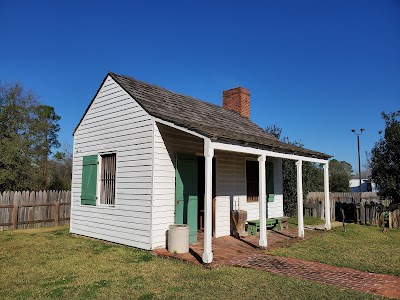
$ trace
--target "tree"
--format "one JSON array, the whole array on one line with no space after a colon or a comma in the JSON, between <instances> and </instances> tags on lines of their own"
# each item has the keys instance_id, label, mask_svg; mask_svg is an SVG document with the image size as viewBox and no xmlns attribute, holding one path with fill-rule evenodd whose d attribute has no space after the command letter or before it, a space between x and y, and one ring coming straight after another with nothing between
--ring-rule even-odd
<instances>
[{"instance_id":1,"label":"tree","mask_svg":"<svg viewBox=\"0 0 400 300\"><path fill-rule=\"evenodd\" d=\"M283 158L282 165L283 189L284 209L284 213L289 216L294 216L297 212L297 178L296 161ZM334 159L329 162L330 190L332 192L341 192L350 191L349 181L352 173L352 168L350 164L344 161L340 162ZM311 162L303 161L302 166L302 172L303 176L302 180L303 184L303 195L305 196L310 192L324 191L324 184L323 165ZM274 125L275 126L267 126L265 130L283 142L300 147L305 147L302 143L297 141L291 142L288 137L281 138L282 129Z\"/></svg>"},{"instance_id":2,"label":"tree","mask_svg":"<svg viewBox=\"0 0 400 300\"><path fill-rule=\"evenodd\" d=\"M49 184L48 188L54 190L68 190L71 188L72 168L72 152L68 149L64 149L62 152L58 151L53 155L53 159L49 161Z\"/></svg>"},{"instance_id":3,"label":"tree","mask_svg":"<svg viewBox=\"0 0 400 300\"><path fill-rule=\"evenodd\" d=\"M31 178L29 173L31 166L29 155L29 126L30 112L37 102L36 97L33 92L24 90L20 83L10 84L0 84L0 191L15 189L27 189L31 183Z\"/></svg>"},{"instance_id":4,"label":"tree","mask_svg":"<svg viewBox=\"0 0 400 300\"><path fill-rule=\"evenodd\" d=\"M322 164L303 161L303 192L305 196L310 192L316 192L323 191L324 189L324 181L323 166Z\"/></svg>"},{"instance_id":5,"label":"tree","mask_svg":"<svg viewBox=\"0 0 400 300\"><path fill-rule=\"evenodd\" d=\"M352 172L353 172L351 164L347 162L343 161L339 161L335 159L331 159L329 163L329 183L331 192L351 192L350 185L350 181Z\"/></svg>"},{"instance_id":6,"label":"tree","mask_svg":"<svg viewBox=\"0 0 400 300\"><path fill-rule=\"evenodd\" d=\"M373 180L378 186L380 195L384 197L391 197L395 203L400 203L400 146L399 148L400 140L400 111L388 113L382 112L381 114L385 124L384 135L380 137L379 141L376 142L371 152L369 162L371 170L371 176Z\"/></svg>"},{"instance_id":7,"label":"tree","mask_svg":"<svg viewBox=\"0 0 400 300\"><path fill-rule=\"evenodd\" d=\"M40 174L44 172L45 162L52 148L58 145L57 137L59 116L56 115L52 107L40 105L34 92L24 89L22 83L6 84L0 83L0 191L45 188L43 184L38 185L36 174ZM39 156L39 149L43 150Z\"/></svg>"},{"instance_id":8,"label":"tree","mask_svg":"<svg viewBox=\"0 0 400 300\"><path fill-rule=\"evenodd\" d=\"M297 212L297 178L296 161L283 158L282 163L283 196L284 201L283 205L285 215L290 216L294 216ZM323 182L323 168L318 164L305 161L303 163L303 194L306 195L310 192L323 190L324 183ZM297 141L291 142L288 137L281 138L282 128L279 127L275 126L267 126L265 130L283 142L299 147L303 147L302 143Z\"/></svg>"},{"instance_id":9,"label":"tree","mask_svg":"<svg viewBox=\"0 0 400 300\"><path fill-rule=\"evenodd\" d=\"M35 177L37 177L35 189L46 189L48 185L48 158L52 153L52 149L61 147L57 139L60 128L58 122L61 118L55 112L53 107L42 105L38 105L33 108L33 115L31 121L31 147L33 160L38 167L38 171Z\"/></svg>"}]
</instances>

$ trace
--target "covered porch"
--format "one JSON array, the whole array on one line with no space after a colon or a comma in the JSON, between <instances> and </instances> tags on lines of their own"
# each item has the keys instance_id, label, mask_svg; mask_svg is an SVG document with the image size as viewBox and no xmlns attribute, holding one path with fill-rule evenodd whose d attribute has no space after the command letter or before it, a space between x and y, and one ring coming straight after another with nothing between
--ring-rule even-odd
<instances>
[{"instance_id":1,"label":"covered porch","mask_svg":"<svg viewBox=\"0 0 400 300\"><path fill-rule=\"evenodd\" d=\"M266 222L268 215L266 168L269 162L277 162L277 167L282 159L296 160L297 175L298 228L289 235L281 233L281 240L287 239L304 238L302 172L302 161L324 164L324 174L325 214L330 215L328 160L325 156L313 151L304 149L279 148L282 143L278 141L272 150L265 150L271 147L250 143L241 143L237 141L217 141L192 131L162 120L157 120L159 131L156 135L159 139L158 147L168 156L170 166L169 173L175 177L175 169L177 175L176 180L174 204L175 210L175 224L185 223L191 225L191 238L193 230L194 241L198 242L193 244L191 250L205 265L214 262L214 251L222 239L230 239L230 211L235 209L234 202L247 201L245 164L247 159L253 160L258 170L258 181L255 187L257 191L256 201L252 205L252 219L259 219L259 235L250 238L241 241L242 247L250 247L259 251L273 246L272 237L280 233L269 233L267 238ZM196 219L196 211L201 212L201 223L204 233L197 235L197 220L190 224L188 223ZM325 229L329 230L331 226L330 218L325 218ZM177 209L180 204L189 210L180 213ZM212 203L220 203L220 215ZM201 189L191 183L199 181L201 179ZM186 161L182 168L182 172L179 171L181 161ZM224 168L229 169L225 176L221 176ZM281 168L275 168L274 172L281 174ZM192 158L184 157L191 154ZM189 209L194 212L190 215ZM233 174L239 174L236 178ZM278 192L282 197L282 191ZM222 227L223 231L218 232ZM237 168L241 170L237 173Z\"/></svg>"},{"instance_id":2,"label":"covered porch","mask_svg":"<svg viewBox=\"0 0 400 300\"><path fill-rule=\"evenodd\" d=\"M212 161L215 149L230 152L243 153L256 156L258 161L259 180L258 193L259 217L260 227L258 245L259 249L266 249L268 245L266 224L267 216L267 201L266 197L267 193L266 184L266 166L267 158L275 158L296 160L297 176L297 195L298 219L297 238L304 238L303 201L302 172L302 162L306 161L323 164L324 172L325 217L325 230L331 230L329 190L329 164L327 159L323 159L312 157L276 152L252 147L218 142L212 142L209 138L204 138L205 175L204 212L205 219L204 232L204 244L202 260L205 264L213 262L212 217L212 179L213 169Z\"/></svg>"}]
</instances>

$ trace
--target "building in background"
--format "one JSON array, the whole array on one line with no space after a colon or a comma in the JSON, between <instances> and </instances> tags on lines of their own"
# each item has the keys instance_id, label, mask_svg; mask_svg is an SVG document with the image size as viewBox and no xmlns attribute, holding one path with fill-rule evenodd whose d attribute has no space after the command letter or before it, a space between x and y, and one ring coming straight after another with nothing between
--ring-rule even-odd
<instances>
[{"instance_id":1,"label":"building in background","mask_svg":"<svg viewBox=\"0 0 400 300\"><path fill-rule=\"evenodd\" d=\"M378 189L375 183L369 178L362 178L361 181L362 192L378 192ZM359 179L356 175L351 178L349 182L351 190L351 192L359 192Z\"/></svg>"}]
</instances>

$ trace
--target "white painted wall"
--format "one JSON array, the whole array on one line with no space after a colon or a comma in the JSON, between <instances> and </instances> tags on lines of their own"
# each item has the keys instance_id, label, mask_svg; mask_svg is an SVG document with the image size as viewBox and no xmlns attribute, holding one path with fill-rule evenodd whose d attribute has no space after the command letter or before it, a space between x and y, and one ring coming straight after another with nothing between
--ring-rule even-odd
<instances>
[{"instance_id":1,"label":"white painted wall","mask_svg":"<svg viewBox=\"0 0 400 300\"><path fill-rule=\"evenodd\" d=\"M155 123L154 132L154 171L153 175L154 185L153 191L152 244L152 248L166 247L166 233L170 225L174 224L175 216L175 162L177 153L185 153L193 155L197 154L200 155L203 153L203 140L178 130L166 126L161 124Z\"/></svg>"},{"instance_id":2,"label":"white painted wall","mask_svg":"<svg viewBox=\"0 0 400 300\"><path fill-rule=\"evenodd\" d=\"M371 185L371 191L374 192L379 192L379 190L374 182L367 178L365 179L362 178L361 180L362 192L367 192L368 190L368 183L372 184ZM359 192L359 179L357 178L354 178L350 179L349 183L351 190L351 192Z\"/></svg>"},{"instance_id":3,"label":"white painted wall","mask_svg":"<svg viewBox=\"0 0 400 300\"><path fill-rule=\"evenodd\" d=\"M216 159L216 186L215 209L215 218L216 222L215 231L215 237L230 235L231 231L231 221L230 212L234 207L233 203L237 203L238 199L240 203L240 209L245 209L249 207L243 205L243 197L245 203L246 193L245 170L245 156L231 152L215 151Z\"/></svg>"},{"instance_id":4,"label":"white painted wall","mask_svg":"<svg viewBox=\"0 0 400 300\"><path fill-rule=\"evenodd\" d=\"M74 135L73 175L72 182L72 203L70 231L73 233L145 249L151 249L151 211L153 136L153 124L152 117L147 114L112 78L108 76ZM84 205L80 203L82 172L82 160L83 156L98 154L102 152L113 152L117 152L116 195L115 206L100 205L99 202L96 206Z\"/></svg>"},{"instance_id":5,"label":"white painted wall","mask_svg":"<svg viewBox=\"0 0 400 300\"><path fill-rule=\"evenodd\" d=\"M215 228L215 237L230 235L231 231L230 211L238 207L242 210L246 210L248 214L248 220L252 220L259 219L259 202L247 202L246 169L246 159L256 159L256 157L251 157L232 152L216 151L217 158L216 169L216 198L215 213L218 224ZM281 178L282 160L278 158L273 158L267 157L268 161L272 161L274 165L274 178L275 202L269 202L267 206L267 217L282 217L283 213L282 176Z\"/></svg>"}]
</instances>

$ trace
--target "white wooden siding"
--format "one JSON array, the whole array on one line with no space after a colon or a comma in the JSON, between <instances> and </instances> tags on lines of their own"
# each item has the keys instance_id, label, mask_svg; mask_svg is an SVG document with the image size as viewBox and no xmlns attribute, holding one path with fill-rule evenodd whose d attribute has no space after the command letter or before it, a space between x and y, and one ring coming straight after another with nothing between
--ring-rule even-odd
<instances>
[{"instance_id":1,"label":"white wooden siding","mask_svg":"<svg viewBox=\"0 0 400 300\"><path fill-rule=\"evenodd\" d=\"M174 224L175 218L175 161L177 153L186 153L194 155L203 153L203 140L173 128L161 124L155 123L154 132L154 164L153 179L154 183L153 192L153 202L152 233L152 248L166 247L166 233L170 225Z\"/></svg>"},{"instance_id":2,"label":"white wooden siding","mask_svg":"<svg viewBox=\"0 0 400 300\"><path fill-rule=\"evenodd\" d=\"M166 232L170 224L174 224L175 198L175 158L177 153L185 153L202 155L203 151L203 140L172 128L157 123L154 130L155 138L154 150L155 154L154 166L153 213L152 236L153 248L166 246ZM249 220L259 218L259 206L258 202L248 203L246 194L247 190L246 181L246 160L250 156L237 153L221 151L216 151L216 170L215 227L214 236L217 237L225 236L231 234L231 227L230 212L236 204L242 209L247 211ZM275 158L267 158L274 163L274 175L275 201L267 204L267 217L279 217L283 216L283 205L281 171L281 159ZM162 214L158 213L159 210Z\"/></svg>"},{"instance_id":3,"label":"white wooden siding","mask_svg":"<svg viewBox=\"0 0 400 300\"><path fill-rule=\"evenodd\" d=\"M231 231L231 222L230 213L234 208L234 204L237 204L239 198L246 198L245 166L245 158L243 155L229 152L216 151L216 186L215 209L215 229L214 233L215 237L230 235ZM240 206L240 209L245 209L245 207Z\"/></svg>"},{"instance_id":4,"label":"white wooden siding","mask_svg":"<svg viewBox=\"0 0 400 300\"><path fill-rule=\"evenodd\" d=\"M256 159L256 157L250 158L243 155L232 152L217 151L216 154L216 195L215 214L216 218L215 237L230 235L231 231L230 211L238 207L242 210L246 210L248 215L248 220L252 220L259 219L259 202L247 202L246 169L246 159ZM274 178L275 202L269 202L267 206L267 217L283 217L283 211L282 181L281 176L281 159L273 158L268 157L268 161L272 161L274 165Z\"/></svg>"},{"instance_id":5,"label":"white wooden siding","mask_svg":"<svg viewBox=\"0 0 400 300\"><path fill-rule=\"evenodd\" d=\"M99 92L74 135L74 149L72 191L71 232L74 233L145 249L151 249L151 217L152 201L151 197L152 181L153 132L152 119L111 77L107 77ZM117 152L116 189L115 206L98 205L94 206L80 204L82 172L82 156L98 154L102 152L113 152Z\"/></svg>"}]
</instances>

